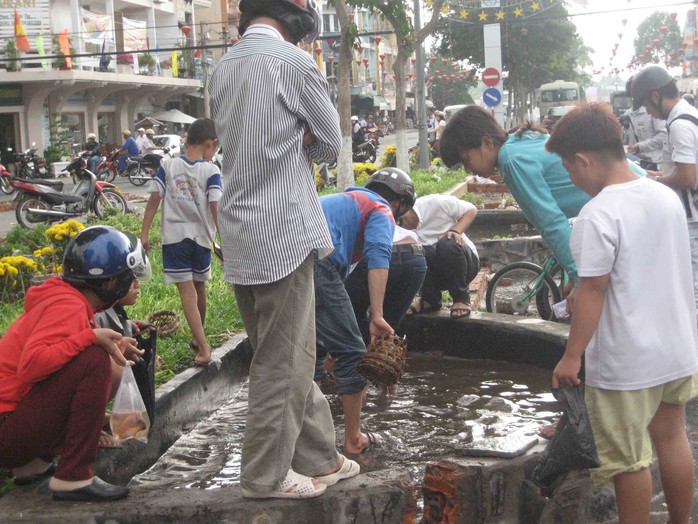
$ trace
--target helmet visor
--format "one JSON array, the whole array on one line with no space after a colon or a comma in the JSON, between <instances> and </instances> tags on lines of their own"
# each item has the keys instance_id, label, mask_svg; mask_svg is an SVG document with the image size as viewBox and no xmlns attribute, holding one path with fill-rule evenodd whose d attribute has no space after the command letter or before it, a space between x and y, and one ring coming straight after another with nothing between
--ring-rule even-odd
<instances>
[{"instance_id":1,"label":"helmet visor","mask_svg":"<svg viewBox=\"0 0 698 524\"><path fill-rule=\"evenodd\" d=\"M152 269L144 248L141 243L137 238L135 241L135 248L127 255L127 265L137 279L141 282L149 282L152 277Z\"/></svg>"}]
</instances>

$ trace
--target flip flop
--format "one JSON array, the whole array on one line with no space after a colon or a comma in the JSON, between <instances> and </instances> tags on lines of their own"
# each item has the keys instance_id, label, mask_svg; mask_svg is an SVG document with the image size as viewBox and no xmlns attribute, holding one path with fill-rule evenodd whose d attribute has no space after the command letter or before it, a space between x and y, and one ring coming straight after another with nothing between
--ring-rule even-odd
<instances>
[{"instance_id":1,"label":"flip flop","mask_svg":"<svg viewBox=\"0 0 698 524\"><path fill-rule=\"evenodd\" d=\"M116 449L124 447L122 444L118 443L116 439L110 434L106 431L102 430L100 434L100 442L98 447L105 449Z\"/></svg>"},{"instance_id":2,"label":"flip flop","mask_svg":"<svg viewBox=\"0 0 698 524\"><path fill-rule=\"evenodd\" d=\"M336 472L327 475L314 477L317 481L326 485L331 486L342 480L354 477L360 473L360 467L358 463L342 455L343 461L341 468Z\"/></svg>"},{"instance_id":3,"label":"flip flop","mask_svg":"<svg viewBox=\"0 0 698 524\"><path fill-rule=\"evenodd\" d=\"M423 299L418 302L419 306L418 310L413 304L409 307L405 315L408 316L437 311L441 310L442 304L440 303L428 306L424 306L425 302Z\"/></svg>"},{"instance_id":4,"label":"flip flop","mask_svg":"<svg viewBox=\"0 0 698 524\"><path fill-rule=\"evenodd\" d=\"M468 304L464 307L452 307L450 310L450 318L455 319L463 318L465 317L469 317L472 311L471 307Z\"/></svg>"},{"instance_id":5,"label":"flip flop","mask_svg":"<svg viewBox=\"0 0 698 524\"><path fill-rule=\"evenodd\" d=\"M322 495L326 489L326 484L320 483L316 489L312 478L297 473L290 468L285 478L277 488L269 492L257 492L242 488L242 493L245 498L273 498L304 499L313 498Z\"/></svg>"},{"instance_id":6,"label":"flip flop","mask_svg":"<svg viewBox=\"0 0 698 524\"><path fill-rule=\"evenodd\" d=\"M361 450L361 454L372 451L373 448L380 447L383 443L383 438L379 434L371 432L366 433L368 439L368 443L366 447Z\"/></svg>"}]
</instances>

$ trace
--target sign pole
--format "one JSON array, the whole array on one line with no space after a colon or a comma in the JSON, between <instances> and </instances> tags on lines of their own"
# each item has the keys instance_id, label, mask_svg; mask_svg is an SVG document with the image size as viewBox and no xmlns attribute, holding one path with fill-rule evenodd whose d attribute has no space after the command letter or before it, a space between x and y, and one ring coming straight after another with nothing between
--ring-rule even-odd
<instances>
[{"instance_id":1,"label":"sign pole","mask_svg":"<svg viewBox=\"0 0 698 524\"><path fill-rule=\"evenodd\" d=\"M486 24L483 29L484 41L484 52L486 71L491 68L498 72L502 72L501 35L501 29L499 23L495 24ZM502 126L506 128L504 116L504 105L500 102L494 105L494 114L495 118ZM489 88L499 90L501 101L503 90L503 84L500 73L497 83ZM490 85L484 78L486 85Z\"/></svg>"}]
</instances>

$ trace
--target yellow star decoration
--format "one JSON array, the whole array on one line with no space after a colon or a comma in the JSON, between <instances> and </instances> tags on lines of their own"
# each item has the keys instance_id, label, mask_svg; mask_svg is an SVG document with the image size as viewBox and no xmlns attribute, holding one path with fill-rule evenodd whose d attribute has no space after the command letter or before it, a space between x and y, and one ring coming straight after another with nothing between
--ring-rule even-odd
<instances>
[{"instance_id":1,"label":"yellow star decoration","mask_svg":"<svg viewBox=\"0 0 698 524\"><path fill-rule=\"evenodd\" d=\"M534 2L531 3L531 9L534 11L536 11L540 9L541 7L539 3L534 1Z\"/></svg>"},{"instance_id":2,"label":"yellow star decoration","mask_svg":"<svg viewBox=\"0 0 698 524\"><path fill-rule=\"evenodd\" d=\"M432 0L426 0L426 2L425 2L428 7L431 7L432 6L433 2Z\"/></svg>"},{"instance_id":3,"label":"yellow star decoration","mask_svg":"<svg viewBox=\"0 0 698 524\"><path fill-rule=\"evenodd\" d=\"M441 10L442 14L446 15L447 14L450 12L450 7L446 6L443 6Z\"/></svg>"},{"instance_id":4,"label":"yellow star decoration","mask_svg":"<svg viewBox=\"0 0 698 524\"><path fill-rule=\"evenodd\" d=\"M513 12L516 18L523 16L523 10L519 7L517 7Z\"/></svg>"},{"instance_id":5,"label":"yellow star decoration","mask_svg":"<svg viewBox=\"0 0 698 524\"><path fill-rule=\"evenodd\" d=\"M463 19L467 19L470 13L465 9L464 9L460 11L460 18Z\"/></svg>"},{"instance_id":6,"label":"yellow star decoration","mask_svg":"<svg viewBox=\"0 0 698 524\"><path fill-rule=\"evenodd\" d=\"M503 20L505 15L505 13L500 9L496 14L496 19L499 20Z\"/></svg>"},{"instance_id":7,"label":"yellow star decoration","mask_svg":"<svg viewBox=\"0 0 698 524\"><path fill-rule=\"evenodd\" d=\"M479 15L479 21L486 21L488 16L486 12L482 11Z\"/></svg>"}]
</instances>

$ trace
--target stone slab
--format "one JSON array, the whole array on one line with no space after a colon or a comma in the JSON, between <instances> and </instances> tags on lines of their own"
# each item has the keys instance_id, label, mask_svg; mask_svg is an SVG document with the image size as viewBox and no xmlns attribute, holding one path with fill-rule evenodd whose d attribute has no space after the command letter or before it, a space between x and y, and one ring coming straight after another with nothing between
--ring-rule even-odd
<instances>
[{"instance_id":1,"label":"stone slab","mask_svg":"<svg viewBox=\"0 0 698 524\"><path fill-rule=\"evenodd\" d=\"M0 520L4 523L95 523L124 524L177 523L199 524L218 523L290 524L294 523L341 524L352 522L364 524L396 524L412 521L416 508L413 486L408 473L403 471L379 471L357 476L329 488L321 497L301 501L282 499L243 499L239 485L212 490L196 489L164 490L155 485L134 489L126 500L101 503L69 503L52 501L46 482L36 488L16 489L3 505Z\"/></svg>"}]
</instances>

